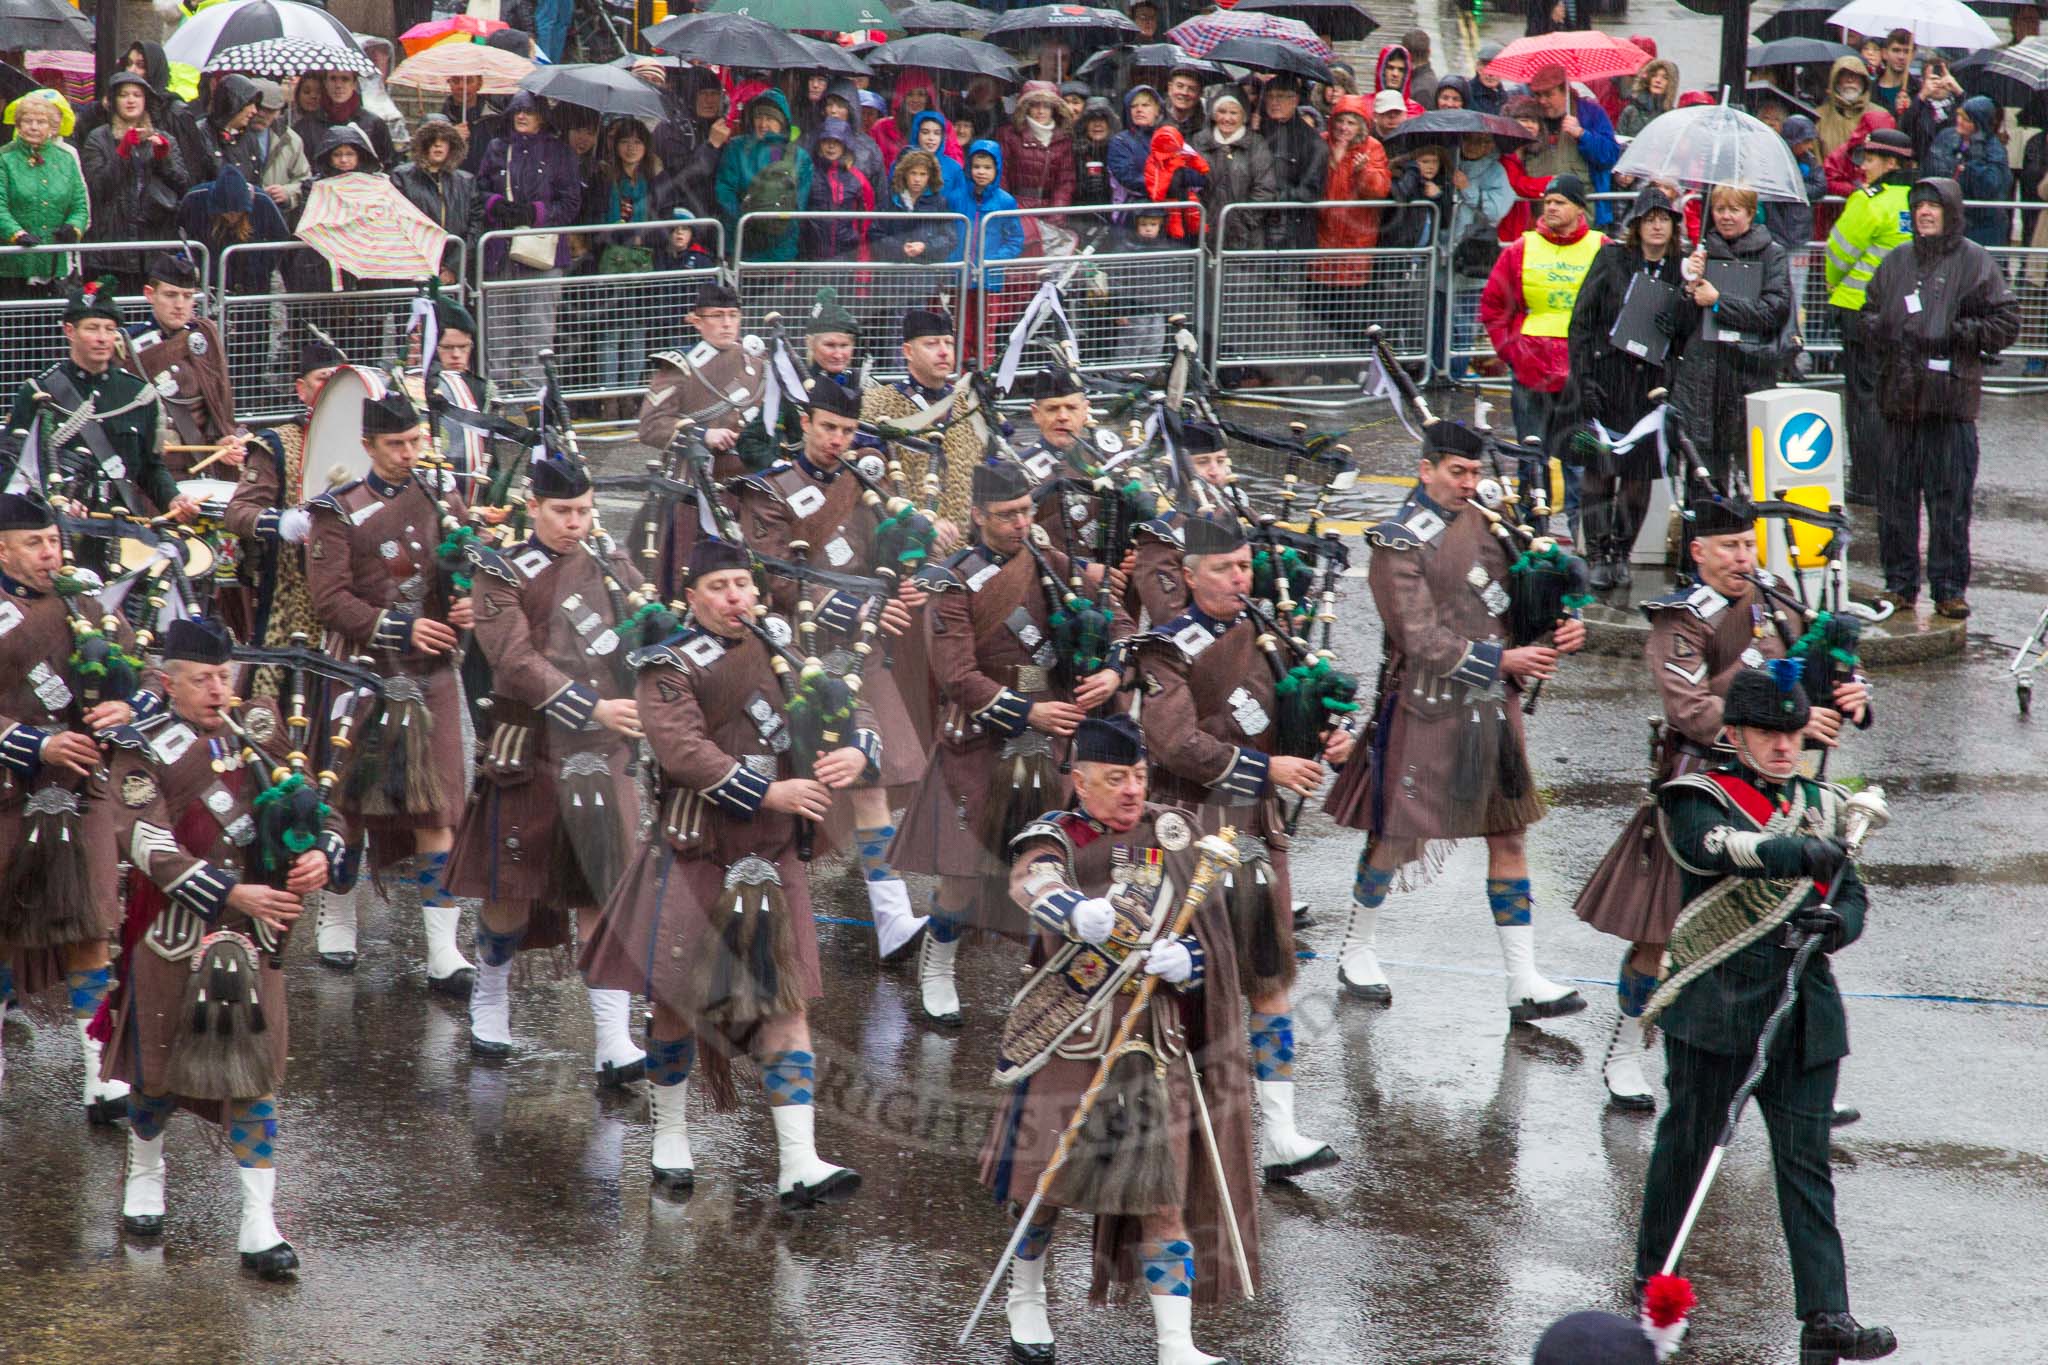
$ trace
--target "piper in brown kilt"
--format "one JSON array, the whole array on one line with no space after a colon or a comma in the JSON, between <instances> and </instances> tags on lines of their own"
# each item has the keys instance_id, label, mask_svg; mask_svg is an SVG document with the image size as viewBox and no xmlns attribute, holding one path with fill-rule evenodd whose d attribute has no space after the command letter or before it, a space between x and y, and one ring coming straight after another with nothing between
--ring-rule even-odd
<instances>
[{"instance_id":1,"label":"piper in brown kilt","mask_svg":"<svg viewBox=\"0 0 2048 1365\"><path fill-rule=\"evenodd\" d=\"M639 642L638 573L596 528L592 484L580 465L552 457L531 463L527 512L532 534L525 542L501 551L472 546L475 640L492 666L491 728L446 874L449 895L482 898L475 941L480 963L470 1002L470 1047L477 1056L500 1058L513 1051L509 1017L511 964L517 952L566 946L573 909L577 940L590 941L598 910L619 878L639 823L637 781L629 772L641 730L624 658ZM615 1089L642 1077L645 1057L633 1041L627 992L588 990L596 1040L594 1062L601 1088Z\"/></svg>"},{"instance_id":2,"label":"piper in brown kilt","mask_svg":"<svg viewBox=\"0 0 2048 1365\"><path fill-rule=\"evenodd\" d=\"M875 533L880 512L862 505L863 487L842 465L859 431L860 399L853 391L828 379L814 383L801 419L803 444L790 458L733 485L743 531L752 549L788 561L799 544L827 569L865 575L876 568ZM854 845L876 929L878 953L885 962L906 952L927 921L914 913L907 886L889 863L892 788L908 791L924 777L928 760L895 672L876 660L863 671L863 699L875 716L884 755L879 773L850 790ZM777 577L771 590L772 604L787 616L796 613L800 594L825 640L818 647L828 669L842 676L863 663L854 647L871 613L879 630L901 638L916 622L928 595L911 581L902 581L894 598L876 599Z\"/></svg>"},{"instance_id":3,"label":"piper in brown kilt","mask_svg":"<svg viewBox=\"0 0 2048 1365\"><path fill-rule=\"evenodd\" d=\"M273 829L261 797L264 769L287 767L286 731L271 701L256 700L241 708L238 737L228 718L234 700L230 638L219 626L180 619L168 628L162 652L168 711L113 732L107 779L120 847L131 863L121 985L113 1000L105 1070L133 1086L122 1224L131 1235L151 1238L162 1233L166 1202L165 1128L178 1106L222 1127L238 1167L243 1199L238 1243L242 1265L266 1280L285 1279L300 1263L273 1220L278 1113L275 1092L287 1066L288 1022L280 953L305 895L330 884L343 867L345 847L332 811L317 843L294 854Z\"/></svg>"},{"instance_id":4,"label":"piper in brown kilt","mask_svg":"<svg viewBox=\"0 0 2048 1365\"><path fill-rule=\"evenodd\" d=\"M948 1028L961 1024L954 966L961 934L968 925L1022 937L1026 927L1004 900L988 893L987 882L1002 875L1008 842L1039 809L1054 808L1067 796L1060 762L1065 742L1088 712L1110 700L1121 686L1121 668L1113 663L1067 686L1056 676L1063 662L1053 640L1052 614L1062 606L1054 597L1069 573L1069 560L1036 529L1029 477L1019 464L978 465L973 476L975 544L915 575L932 600L926 609L926 650L941 706L939 751L907 812L891 852L901 870L935 874L941 879L919 957L921 1008L926 1018ZM1119 642L1131 629L1120 608L1111 614L1111 638Z\"/></svg>"},{"instance_id":5,"label":"piper in brown kilt","mask_svg":"<svg viewBox=\"0 0 2048 1365\"><path fill-rule=\"evenodd\" d=\"M106 629L123 654L134 647L125 622L83 593L69 600L58 591L64 560L60 533L49 506L33 495L0 494L0 998L37 995L63 980L86 1062L81 1100L91 1123L108 1124L126 1116L128 1088L101 1078L101 1048L87 1030L110 989L108 936L120 924L113 818L90 777L101 765L95 734L126 723L157 704L154 696L137 692L132 701L81 698L73 657L92 643L84 632ZM108 678L126 691L138 681L130 662L109 661Z\"/></svg>"},{"instance_id":6,"label":"piper in brown kilt","mask_svg":"<svg viewBox=\"0 0 2048 1365\"><path fill-rule=\"evenodd\" d=\"M295 418L251 433L237 489L227 506L224 524L241 541L238 567L242 580L256 595L250 642L265 647L284 647L295 632L317 639L319 632L307 590L304 546L311 524L310 512L296 502L302 483L302 466L309 413L323 386L346 359L333 345L316 340L303 344L298 354L295 396L302 409ZM274 695L278 684L267 670L258 670L251 688L253 694Z\"/></svg>"},{"instance_id":7,"label":"piper in brown kilt","mask_svg":"<svg viewBox=\"0 0 2048 1365\"><path fill-rule=\"evenodd\" d=\"M580 960L590 986L646 994L654 1009L646 1067L654 1130L653 1179L666 1190L689 1190L694 1180L685 1113L687 1086L702 1044L706 1086L719 1109L735 1107L729 1053L743 1046L760 1065L779 1147L778 1196L785 1209L843 1200L859 1189L858 1173L820 1160L815 1147L815 1071L805 1003L823 994L805 861L804 822L824 819L836 792L874 772L880 747L866 712L854 710L845 742L819 752L810 774L794 772L792 720L777 702L780 691L769 645L750 628L758 595L745 548L707 538L693 545L685 576L693 627L638 655L638 713L656 762L657 821L607 903Z\"/></svg>"},{"instance_id":8,"label":"piper in brown kilt","mask_svg":"<svg viewBox=\"0 0 2048 1365\"><path fill-rule=\"evenodd\" d=\"M1056 1348L1047 1313L1046 1254L1060 1209L1094 1214L1091 1301L1143 1286L1154 1315L1158 1365L1208 1365L1219 1360L1194 1346L1191 1307L1248 1297L1258 1289L1259 1258L1243 1006L1230 917L1215 891L1204 892L1184 933L1173 927L1185 901L1198 895L1196 833L1187 815L1148 803L1144 736L1127 716L1083 721L1075 736L1074 807L1040 816L1015 841L1010 895L1033 923L1039 974L1019 993L1006 1027L995 1081L1010 1088L981 1150L981 1179L1001 1201L1028 1206L1118 1032L1141 973L1160 979L1128 1044L1123 1045L1016 1247L1007 1301L1011 1358L1032 1365L1053 1362Z\"/></svg>"},{"instance_id":9,"label":"piper in brown kilt","mask_svg":"<svg viewBox=\"0 0 2048 1365\"><path fill-rule=\"evenodd\" d=\"M414 470L428 433L421 417L401 392L363 400L363 440L371 466L369 474L309 501L311 524L306 552L308 589L315 616L325 631L327 651L340 657L370 656L372 669L387 680L378 726L354 753L340 801L353 833L368 835L372 862L388 866L416 853L409 875L419 887L426 938L428 986L438 993L467 998L476 974L456 944L461 908L445 889L444 874L460 812L465 770L456 666L457 633L472 627L471 599L445 582L437 552L448 523L464 513L459 493L434 494ZM353 927L364 888L360 882L348 897L328 897L322 915L345 929L346 948L321 956L348 970L355 964Z\"/></svg>"},{"instance_id":10,"label":"piper in brown kilt","mask_svg":"<svg viewBox=\"0 0 2048 1365\"><path fill-rule=\"evenodd\" d=\"M1252 1009L1249 1030L1257 1094L1264 1123L1261 1164L1268 1179L1288 1179L1338 1162L1329 1144L1302 1135L1296 1126L1291 991L1296 972L1289 835L1280 805L1283 794L1309 797L1322 785L1329 764L1340 765L1350 756L1354 737L1341 727L1326 731L1320 758L1275 753L1279 733L1275 667L1260 655L1262 628L1242 606L1252 586L1250 547L1234 515L1215 519L1189 517L1180 528L1186 554L1182 570L1190 600L1187 611L1134 639L1132 653L1143 695L1141 717L1153 767L1153 798L1191 812L1206 834L1228 825L1239 831L1239 863L1226 877L1226 895L1245 995Z\"/></svg>"},{"instance_id":11,"label":"piper in brown kilt","mask_svg":"<svg viewBox=\"0 0 2048 1365\"><path fill-rule=\"evenodd\" d=\"M1336 823L1369 832L1354 881L1353 904L1340 954L1339 981L1346 994L1385 1006L1392 997L1374 949L1377 914L1400 871L1419 865L1413 885L1421 884L1457 838L1484 837L1488 848L1487 898L1502 946L1510 1020L1521 1022L1578 1012L1586 1006L1578 992L1543 978L1535 968L1531 889L1523 834L1544 810L1527 763L1521 699L1525 684L1553 675L1559 657L1583 646L1584 625L1567 619L1555 628L1553 645L1508 646L1505 636L1510 558L1476 501L1485 437L1446 420L1428 424L1417 486L1394 517L1371 528L1369 584L1386 633L1378 703L1365 762L1346 765L1325 805Z\"/></svg>"},{"instance_id":12,"label":"piper in brown kilt","mask_svg":"<svg viewBox=\"0 0 2048 1365\"><path fill-rule=\"evenodd\" d=\"M1803 630L1767 599L1757 581L1756 511L1744 501L1715 495L1695 496L1688 508L1690 554L1700 584L1644 603L1651 630L1644 657L1663 702L1664 719L1656 736L1648 794L1582 890L1574 907L1582 920L1633 945L1619 969L1617 1022L1602 1065L1611 1104L1623 1109L1654 1110L1654 1093L1642 1068L1649 1037L1641 1017L1658 980L1666 945L1682 904L1679 871L1659 833L1656 792L1673 777L1701 771L1724 757L1722 711L1729 684L1740 669L1789 654ZM1871 722L1868 688L1860 681L1837 686L1830 707L1813 705L1804 735L1808 746L1835 747L1846 715L1863 727Z\"/></svg>"}]
</instances>

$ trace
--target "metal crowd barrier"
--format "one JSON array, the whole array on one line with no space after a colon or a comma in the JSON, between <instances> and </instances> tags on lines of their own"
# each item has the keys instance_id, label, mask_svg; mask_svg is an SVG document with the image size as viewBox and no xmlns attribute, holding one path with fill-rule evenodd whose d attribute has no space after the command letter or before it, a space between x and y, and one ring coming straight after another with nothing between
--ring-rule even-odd
<instances>
[{"instance_id":1,"label":"metal crowd barrier","mask_svg":"<svg viewBox=\"0 0 2048 1365\"><path fill-rule=\"evenodd\" d=\"M183 250L186 244L176 241L150 241L0 248L0 261L65 257L56 279L45 282L4 275L0 287L16 297L0 297L0 402L10 403L15 389L69 355L60 323L68 302L64 292L67 275L74 271L89 281L113 272L106 262L130 257L138 266L158 252ZM148 304L139 293L115 295L128 322L144 321L150 316ZM207 251L202 245L191 244L203 280L209 278ZM135 272L123 271L132 280Z\"/></svg>"},{"instance_id":2,"label":"metal crowd barrier","mask_svg":"<svg viewBox=\"0 0 2048 1365\"><path fill-rule=\"evenodd\" d=\"M1083 370L1097 371L1157 366L1165 352L1168 317L1184 315L1193 323L1202 319L1206 263L1199 239L1161 238L1158 249L1138 249L1113 234L1119 221L1129 218L1130 204L998 211L984 216L977 225L974 283L983 301L979 317L971 320L985 365L993 363L1045 277L1052 272L1072 270L1062 289L1066 315L1077 340ZM1016 221L1025 234L1026 256L992 262L986 259L987 237L1005 221ZM1045 353L1041 350L1026 354L1025 368L1039 368ZM1056 239L1064 254L1045 255L1048 238ZM1047 341L1059 335L1055 323L1036 334Z\"/></svg>"},{"instance_id":3,"label":"metal crowd barrier","mask_svg":"<svg viewBox=\"0 0 2048 1365\"><path fill-rule=\"evenodd\" d=\"M474 290L486 377L496 384L500 400L532 397L541 383L537 351L551 347L564 395L573 399L634 396L644 393L648 354L694 343L695 333L685 321L701 282L719 275L719 266L664 270L648 267L604 274L606 247L643 248L677 230L688 228L717 262L723 259L723 230L715 219L693 219L559 229L538 235L569 238L572 263L562 275L541 275L514 265L499 277L482 268ZM493 244L529 234L527 230L486 232L479 242L479 261L487 261ZM614 271L637 263L613 257Z\"/></svg>"},{"instance_id":4,"label":"metal crowd barrier","mask_svg":"<svg viewBox=\"0 0 2048 1365\"><path fill-rule=\"evenodd\" d=\"M765 332L767 314L781 313L791 345L797 345L820 288L833 287L839 304L854 316L861 329L861 353L873 378L884 381L901 377L900 324L905 311L914 307L943 308L964 326L962 302L971 280L965 251L971 230L967 217L957 214L874 213L859 216L872 230L875 224L911 222L947 229L957 245L950 258L931 262L846 259L775 259L760 252L776 252L787 234L794 233L801 253L814 224L844 221L848 215L816 212L746 215L737 223L733 275L748 332Z\"/></svg>"},{"instance_id":5,"label":"metal crowd barrier","mask_svg":"<svg viewBox=\"0 0 2048 1365\"><path fill-rule=\"evenodd\" d=\"M1208 364L1227 388L1242 374L1259 374L1275 387L1350 386L1373 353L1366 329L1378 323L1401 361L1428 366L1438 309L1432 305L1439 276L1437 248L1429 245L1411 248L1217 248L1214 253L1214 284L1208 296ZM1382 212L1412 207L1392 201L1326 201L1308 204L1231 204L1219 213L1214 240L1228 243L1234 220L1246 214L1256 215L1254 232L1269 232L1271 224L1331 209L1373 209Z\"/></svg>"}]
</instances>

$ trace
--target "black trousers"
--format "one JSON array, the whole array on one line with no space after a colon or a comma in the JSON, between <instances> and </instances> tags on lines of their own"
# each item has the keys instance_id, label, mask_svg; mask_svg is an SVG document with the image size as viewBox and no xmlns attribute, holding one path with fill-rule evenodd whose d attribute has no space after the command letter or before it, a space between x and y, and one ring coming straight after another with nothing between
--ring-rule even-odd
<instances>
[{"instance_id":1,"label":"black trousers","mask_svg":"<svg viewBox=\"0 0 2048 1365\"><path fill-rule=\"evenodd\" d=\"M1839 1068L1838 1062L1803 1070L1796 1067L1792 1040L1782 1035L1754 1098L1768 1130L1780 1216L1793 1270L1797 1314L1802 1318L1816 1311L1849 1311L1843 1246L1834 1218L1834 1191L1829 1161L1830 1124ZM1660 1117L1646 1182L1637 1251L1637 1275L1646 1277L1661 1270L1725 1118L1728 1105L1749 1067L1750 1056L1728 1056L1696 1049L1666 1035L1668 1103ZM1692 1240L1712 1234L1713 1195Z\"/></svg>"},{"instance_id":2,"label":"black trousers","mask_svg":"<svg viewBox=\"0 0 2048 1365\"><path fill-rule=\"evenodd\" d=\"M1843 337L1844 410L1847 425L1848 449L1845 491L1851 500L1868 503L1878 498L1880 473L1886 462L1887 428L1877 406L1879 356L1865 341L1865 319L1861 310L1833 309Z\"/></svg>"},{"instance_id":3,"label":"black trousers","mask_svg":"<svg viewBox=\"0 0 2048 1365\"><path fill-rule=\"evenodd\" d=\"M1936 602L1965 595L1971 574L1969 531L1979 452L1975 423L1937 418L1892 424L1889 436L1889 453L1880 475L1878 494L1879 551L1887 590L1916 597L1921 577L1920 514L1924 502L1928 523L1926 579Z\"/></svg>"},{"instance_id":4,"label":"black trousers","mask_svg":"<svg viewBox=\"0 0 2048 1365\"><path fill-rule=\"evenodd\" d=\"M1651 498L1652 481L1586 472L1582 475L1581 502L1588 558L1600 557L1626 560L1643 525Z\"/></svg>"}]
</instances>

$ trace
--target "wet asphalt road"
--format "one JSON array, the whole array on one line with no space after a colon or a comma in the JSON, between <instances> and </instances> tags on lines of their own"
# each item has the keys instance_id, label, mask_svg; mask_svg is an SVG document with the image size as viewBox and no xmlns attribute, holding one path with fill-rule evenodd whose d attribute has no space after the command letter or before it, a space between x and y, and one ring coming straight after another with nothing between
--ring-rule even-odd
<instances>
[{"instance_id":1,"label":"wet asphalt road","mask_svg":"<svg viewBox=\"0 0 2048 1365\"><path fill-rule=\"evenodd\" d=\"M981 946L962 955L969 1027L954 1038L921 1027L909 971L876 969L866 928L822 927L829 996L817 1012L823 1154L861 1169L866 1187L850 1206L793 1218L776 1210L769 1119L750 1087L736 1115L696 1115L697 1195L680 1205L649 1195L644 1103L590 1093L588 1016L576 981L538 976L515 994L516 1061L488 1067L467 1058L464 1014L424 994L416 914L369 918L363 967L351 978L323 970L301 944L290 972L294 1056L282 1099L279 1220L307 1266L296 1286L259 1286L234 1267L235 1189L225 1150L187 1116L172 1126L169 1231L160 1250L125 1244L118 1229L122 1141L78 1120L75 1045L68 1029L10 1030L0 1108L0 1359L98 1361L148 1335L155 1360L992 1362L1004 1358L999 1310L968 1349L951 1344L1007 1229L974 1182L973 1158L992 1100L985 1083L1001 1002L1018 980L1015 954ZM1262 1195L1265 1298L1198 1316L1199 1340L1254 1362L1522 1362L1546 1323L1571 1310L1623 1302L1651 1122L1605 1112L1599 1071L1620 947L1576 922L1567 904L1635 803L1653 695L1638 661L1586 658L1546 690L1531 754L1553 808L1531 837L1542 965L1581 981L1593 1007L1543 1030L1507 1028L1477 846L1466 846L1438 885L1389 906L1381 932L1397 998L1384 1014L1337 1003L1333 956L1305 962L1299 992L1301 1122L1342 1149L1343 1165ZM1836 1144L1839 1202L1857 1311L1900 1331L1902 1362L2012 1362L2047 1358L2033 1326L2048 1243L2039 1059L2048 1048L2044 724L2018 720L1998 643L2019 639L2048 600L2033 447L2048 400L1987 402L1971 643L1964 656L1878 678L1881 724L1845 749L1834 771L1884 783L1896 820L1868 849L1874 905L1867 935L1836 963L1853 1012L1842 1094L1868 1116ZM1789 1287L1760 1125L1751 1117L1706 1215L1689 1268L1704 1300L1685 1360L1784 1365L1796 1359ZM1143 1308L1089 1309L1078 1234L1054 1244L1055 1321L1064 1361L1149 1362L1150 1318ZM1323 915L1306 944L1333 954L1359 840L1311 816L1296 859L1297 885ZM1376 408L1352 437L1372 473L1353 510L1389 507L1413 455ZM1352 660L1376 658L1377 625L1361 582L1350 581L1339 634ZM857 917L865 909L843 864L820 864L820 912Z\"/></svg>"}]
</instances>

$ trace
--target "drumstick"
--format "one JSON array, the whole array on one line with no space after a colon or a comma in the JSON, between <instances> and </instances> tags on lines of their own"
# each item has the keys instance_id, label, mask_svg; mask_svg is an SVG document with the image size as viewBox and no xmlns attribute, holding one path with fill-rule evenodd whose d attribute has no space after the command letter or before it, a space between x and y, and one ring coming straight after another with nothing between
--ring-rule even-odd
<instances>
[{"instance_id":1,"label":"drumstick","mask_svg":"<svg viewBox=\"0 0 2048 1365\"><path fill-rule=\"evenodd\" d=\"M189 467L188 474L196 474L212 465L223 458L233 447L224 445L212 448L214 453L195 463ZM207 449L207 447L190 447L195 450ZM173 446L166 449L176 450L181 448Z\"/></svg>"},{"instance_id":2,"label":"drumstick","mask_svg":"<svg viewBox=\"0 0 2048 1365\"><path fill-rule=\"evenodd\" d=\"M162 448L165 452L187 453L210 452L220 452L231 448L228 443L212 444L187 444L167 443Z\"/></svg>"}]
</instances>

